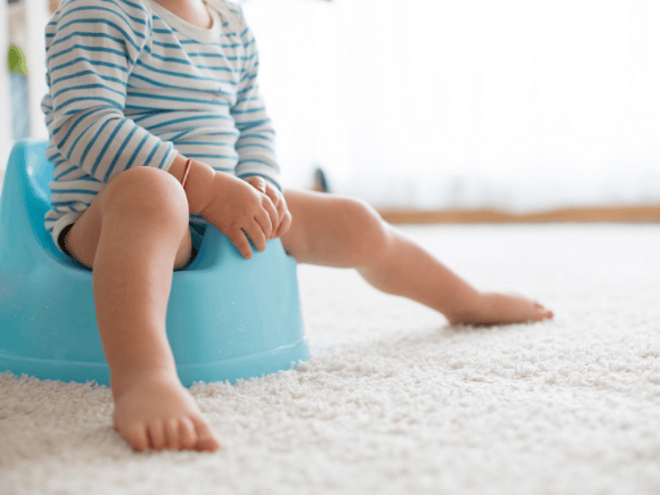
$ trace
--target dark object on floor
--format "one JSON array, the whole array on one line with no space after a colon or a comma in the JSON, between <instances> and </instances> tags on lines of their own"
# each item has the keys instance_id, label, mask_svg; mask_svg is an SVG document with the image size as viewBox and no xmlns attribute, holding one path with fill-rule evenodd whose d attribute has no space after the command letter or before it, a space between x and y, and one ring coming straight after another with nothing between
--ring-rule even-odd
<instances>
[{"instance_id":1,"label":"dark object on floor","mask_svg":"<svg viewBox=\"0 0 660 495\"><path fill-rule=\"evenodd\" d=\"M325 192L330 193L331 191L327 180L326 175L321 167L316 167L314 174L314 178L312 190L320 192Z\"/></svg>"}]
</instances>

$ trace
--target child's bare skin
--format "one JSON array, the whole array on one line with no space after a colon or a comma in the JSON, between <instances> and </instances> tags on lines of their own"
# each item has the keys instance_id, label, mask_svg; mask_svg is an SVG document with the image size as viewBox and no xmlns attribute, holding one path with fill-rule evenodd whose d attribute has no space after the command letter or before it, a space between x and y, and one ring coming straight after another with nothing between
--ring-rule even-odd
<instances>
[{"instance_id":1,"label":"child's bare skin","mask_svg":"<svg viewBox=\"0 0 660 495\"><path fill-rule=\"evenodd\" d=\"M198 196L206 192L216 173L207 165L199 164L195 167L196 177L189 178L190 190L198 192L187 197L178 180L168 173L151 167L137 167L126 171L112 179L99 193L68 233L66 240L67 247L76 259L93 270L93 286L98 326L111 375L111 386L115 402L114 423L116 430L128 444L139 451L149 448L216 450L221 447L217 434L204 417L187 389L180 384L165 329L165 320L174 269L185 265L191 255L192 244L188 228L189 214L199 208ZM254 191L253 203L263 196L239 179L224 174L222 178L235 181L244 186L243 193Z\"/></svg>"},{"instance_id":2,"label":"child's bare skin","mask_svg":"<svg viewBox=\"0 0 660 495\"><path fill-rule=\"evenodd\" d=\"M186 388L181 385L177 376L168 371L148 370L143 373L134 374L125 389L113 384L113 394L115 398L114 424L117 432L137 451L143 451L149 447L159 451L163 449L213 451L217 450L220 446L217 435L209 422L201 413L198 406Z\"/></svg>"},{"instance_id":3,"label":"child's bare skin","mask_svg":"<svg viewBox=\"0 0 660 495\"><path fill-rule=\"evenodd\" d=\"M522 296L478 291L414 242L408 239L396 228L382 220L377 211L363 201L310 191L287 190L283 195L294 220L289 230L282 237L283 246L298 262L343 268L355 268L371 285L386 293L410 298L442 313L451 324L501 324L543 320L552 318L554 314L536 302ZM267 185L269 195L274 187Z\"/></svg>"},{"instance_id":4,"label":"child's bare skin","mask_svg":"<svg viewBox=\"0 0 660 495\"><path fill-rule=\"evenodd\" d=\"M452 323L490 324L537 321L554 317L551 312L527 298L494 293L480 293L435 258L381 219L377 212L363 201L315 192L288 190L283 194L259 176L244 180L216 171L204 163L193 161L185 193L180 185L186 158L178 154L168 173L150 166L129 169L112 179L97 195L66 236L67 247L77 260L93 269L94 295L99 329L111 375L111 386L115 403L114 421L115 429L134 450L191 449L214 451L220 448L218 436L186 388L181 385L166 335L165 322L173 269L183 266L190 260L192 244L188 228L189 214L199 213L228 237L246 259L252 256L248 236L260 252L265 250L267 239L281 238L284 248L297 262L356 269L371 285L387 293L407 297L439 311ZM175 14L192 24L209 27L202 0L179 0Z\"/></svg>"},{"instance_id":5,"label":"child's bare skin","mask_svg":"<svg viewBox=\"0 0 660 495\"><path fill-rule=\"evenodd\" d=\"M497 293L480 293L481 302L473 307L473 309L462 314L457 314L448 321L452 324L490 325L538 321L553 318L553 313L545 308L540 304L522 296Z\"/></svg>"}]
</instances>

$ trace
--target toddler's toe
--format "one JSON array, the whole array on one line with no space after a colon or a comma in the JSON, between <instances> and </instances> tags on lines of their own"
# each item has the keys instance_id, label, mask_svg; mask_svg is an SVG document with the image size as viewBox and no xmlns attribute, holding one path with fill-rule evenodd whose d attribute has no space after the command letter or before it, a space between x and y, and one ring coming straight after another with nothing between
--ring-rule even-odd
<instances>
[{"instance_id":1,"label":"toddler's toe","mask_svg":"<svg viewBox=\"0 0 660 495\"><path fill-rule=\"evenodd\" d=\"M191 450L195 448L197 439L195 428L193 422L189 418L185 417L180 419L179 423L180 429L180 450Z\"/></svg>"},{"instance_id":2,"label":"toddler's toe","mask_svg":"<svg viewBox=\"0 0 660 495\"><path fill-rule=\"evenodd\" d=\"M195 423L198 438L197 445L197 450L202 451L216 451L221 448L219 441L210 424L206 421L202 419L197 419Z\"/></svg>"},{"instance_id":3,"label":"toddler's toe","mask_svg":"<svg viewBox=\"0 0 660 495\"><path fill-rule=\"evenodd\" d=\"M127 435L126 439L133 449L139 452L145 451L149 446L149 441L147 431L146 424L142 423L137 423Z\"/></svg>"},{"instance_id":4,"label":"toddler's toe","mask_svg":"<svg viewBox=\"0 0 660 495\"><path fill-rule=\"evenodd\" d=\"M158 420L154 420L149 426L148 430L150 439L151 439L150 445L155 451L160 451L164 448L165 444L165 439L164 426L162 421Z\"/></svg>"},{"instance_id":5,"label":"toddler's toe","mask_svg":"<svg viewBox=\"0 0 660 495\"><path fill-rule=\"evenodd\" d=\"M542 305L536 302L534 302L534 308L536 312L541 318L542 319L546 319L551 318L554 316L552 312L548 310Z\"/></svg>"},{"instance_id":6,"label":"toddler's toe","mask_svg":"<svg viewBox=\"0 0 660 495\"><path fill-rule=\"evenodd\" d=\"M180 446L180 442L179 421L177 418L171 418L165 421L165 429L166 437L165 448L169 450L179 450Z\"/></svg>"}]
</instances>

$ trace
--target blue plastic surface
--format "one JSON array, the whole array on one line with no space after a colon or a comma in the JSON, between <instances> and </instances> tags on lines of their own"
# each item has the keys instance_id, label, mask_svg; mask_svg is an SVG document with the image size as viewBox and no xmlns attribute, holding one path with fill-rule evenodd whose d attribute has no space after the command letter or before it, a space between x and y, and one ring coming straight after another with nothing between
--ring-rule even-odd
<instances>
[{"instance_id":1,"label":"blue plastic surface","mask_svg":"<svg viewBox=\"0 0 660 495\"><path fill-rule=\"evenodd\" d=\"M11 152L0 199L0 372L8 370L17 375L25 374L41 379L83 382L94 380L100 384L109 385L109 373L96 320L91 271L58 250L44 226L44 214L50 207L49 182L52 178L53 166L45 157L46 140L25 139L16 142ZM188 267L174 272L166 320L167 333L181 381L186 388L196 381L213 382L258 377L293 367L308 358L298 288L296 260L286 254L279 239L270 240L262 254L253 248L253 259L245 260L229 239L212 226L208 224L198 255Z\"/></svg>"}]
</instances>

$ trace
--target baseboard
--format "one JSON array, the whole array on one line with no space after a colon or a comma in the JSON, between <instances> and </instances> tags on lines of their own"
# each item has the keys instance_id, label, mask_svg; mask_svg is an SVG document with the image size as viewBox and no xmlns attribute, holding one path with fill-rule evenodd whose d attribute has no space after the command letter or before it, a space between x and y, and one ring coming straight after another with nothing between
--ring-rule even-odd
<instances>
[{"instance_id":1,"label":"baseboard","mask_svg":"<svg viewBox=\"0 0 660 495\"><path fill-rule=\"evenodd\" d=\"M418 211L412 210L378 210L381 217L389 223L396 224L404 223L411 224L450 223L544 223L567 222L606 222L653 223L660 222L660 205L652 205L649 206L593 207L559 209L540 213L526 214L510 214L487 209L469 210Z\"/></svg>"}]
</instances>

